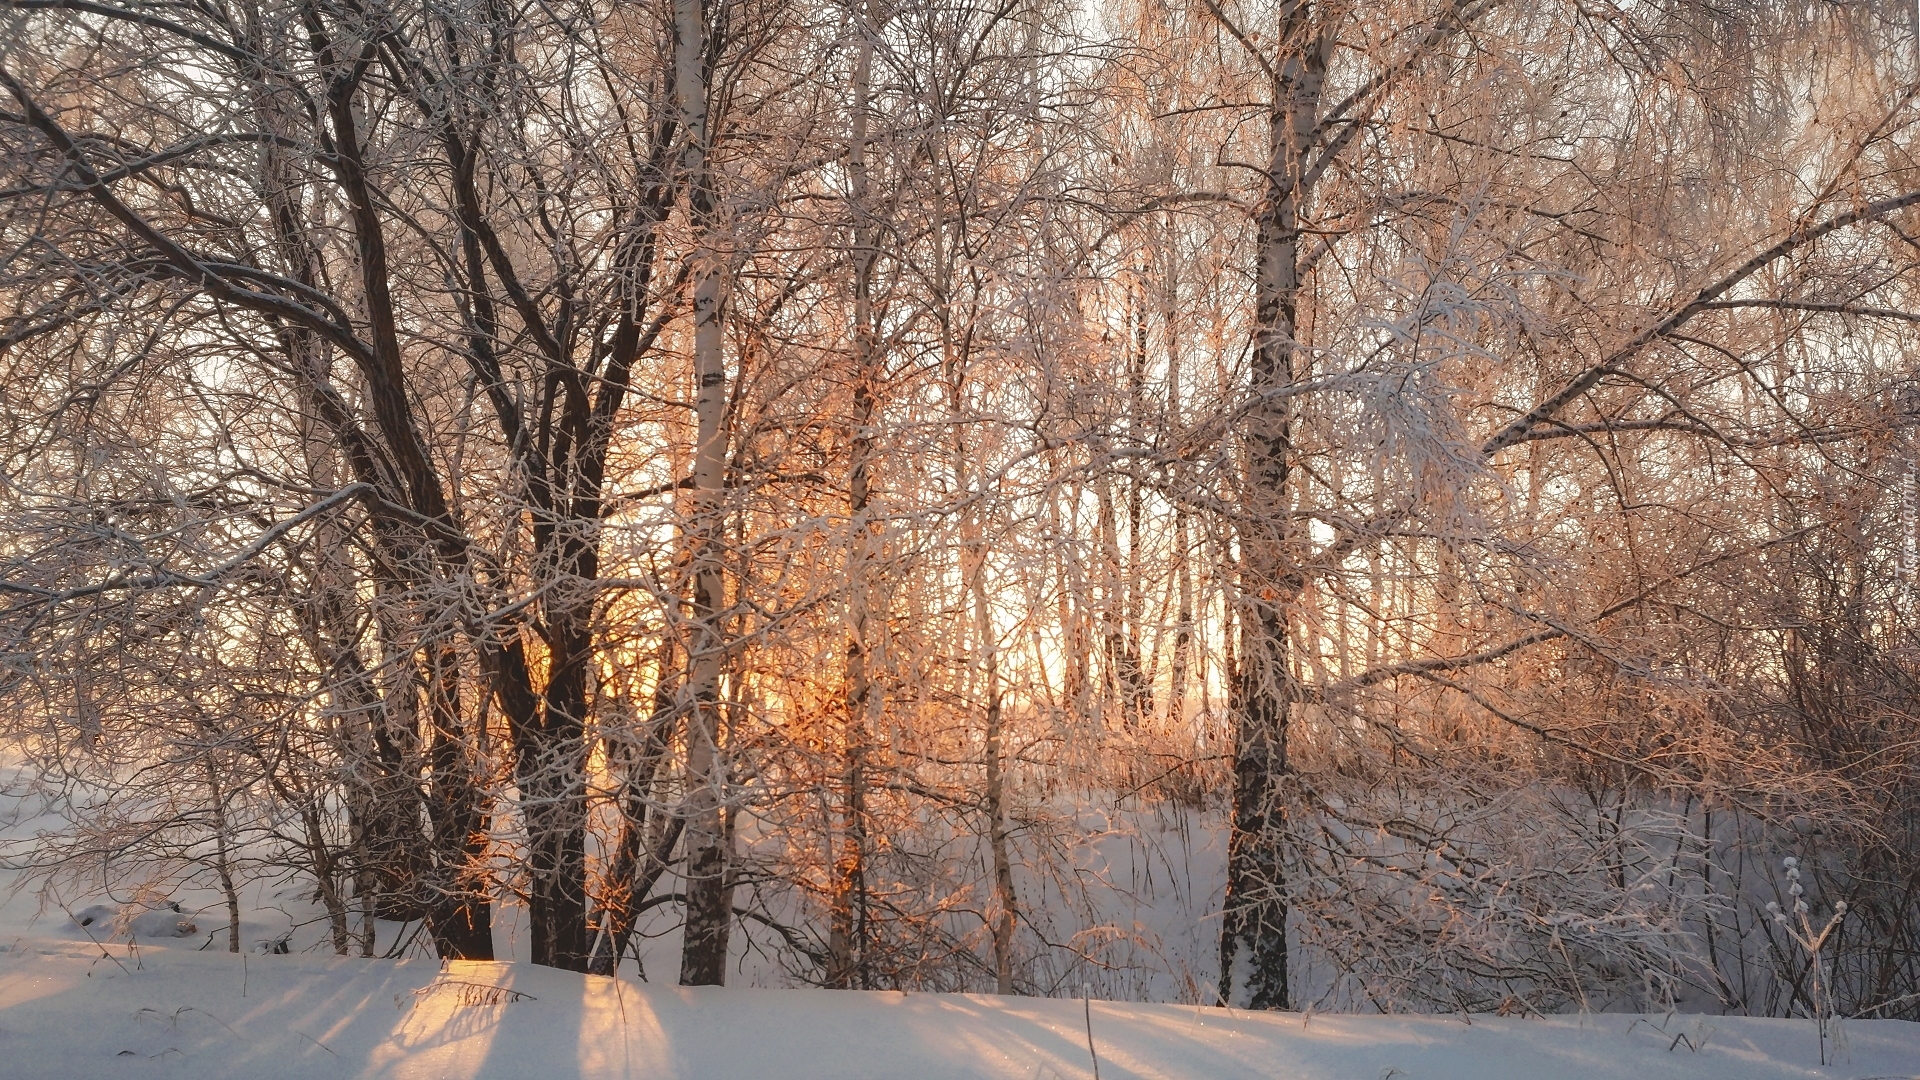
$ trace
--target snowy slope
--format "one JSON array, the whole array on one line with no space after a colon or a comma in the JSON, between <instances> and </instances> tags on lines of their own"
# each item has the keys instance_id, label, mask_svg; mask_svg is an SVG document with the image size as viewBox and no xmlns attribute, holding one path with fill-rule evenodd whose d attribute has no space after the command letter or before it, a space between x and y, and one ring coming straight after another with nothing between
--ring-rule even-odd
<instances>
[{"instance_id":1,"label":"snowy slope","mask_svg":"<svg viewBox=\"0 0 1920 1080\"><path fill-rule=\"evenodd\" d=\"M585 976L527 965L264 956L19 938L0 953L0 1075L15 1080L138 1076L372 1078L500 1077L515 1080L729 1080L748 1077L1069 1080L1093 1076L1081 1001L814 990L685 989ZM1671 1077L1707 1079L1920 1077L1920 1024L1849 1021L1839 1064L1821 1069L1811 1023L1716 1017L1633 1018L1619 1015L1541 1019L1255 1015L1181 1006L1093 1002L1091 1020L1102 1080L1165 1078L1332 1080L1490 1080Z\"/></svg>"}]
</instances>

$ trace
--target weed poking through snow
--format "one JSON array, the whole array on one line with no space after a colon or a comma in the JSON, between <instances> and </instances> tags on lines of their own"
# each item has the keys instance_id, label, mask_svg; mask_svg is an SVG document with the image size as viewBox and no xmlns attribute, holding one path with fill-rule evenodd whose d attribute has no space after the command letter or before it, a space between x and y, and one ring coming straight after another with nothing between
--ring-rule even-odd
<instances>
[{"instance_id":1,"label":"weed poking through snow","mask_svg":"<svg viewBox=\"0 0 1920 1080\"><path fill-rule=\"evenodd\" d=\"M1823 970L1822 950L1829 937L1846 916L1847 906L1845 900L1835 901L1832 915L1816 933L1810 917L1810 907L1805 899L1798 859L1789 855L1782 860L1789 883L1788 893L1791 899L1791 915L1776 901L1766 905L1774 920L1805 953L1807 964L1808 992L1806 996L1818 1033L1821 1065L1828 1065L1828 1041L1832 1036L1837 1044L1839 1035L1831 986Z\"/></svg>"}]
</instances>

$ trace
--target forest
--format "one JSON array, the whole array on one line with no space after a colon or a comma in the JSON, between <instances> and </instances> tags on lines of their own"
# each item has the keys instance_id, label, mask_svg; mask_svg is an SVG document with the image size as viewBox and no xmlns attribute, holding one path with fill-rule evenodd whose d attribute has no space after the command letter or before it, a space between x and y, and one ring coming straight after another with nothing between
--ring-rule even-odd
<instances>
[{"instance_id":1,"label":"forest","mask_svg":"<svg viewBox=\"0 0 1920 1080\"><path fill-rule=\"evenodd\" d=\"M1690 1012L1920 1020L1920 11L1854 0L0 0L0 761L59 821L0 844L17 893L42 908L204 891L210 947L238 952L262 887L296 899L296 951L530 963L671 982L1066 996L1329 1012Z\"/></svg>"}]
</instances>

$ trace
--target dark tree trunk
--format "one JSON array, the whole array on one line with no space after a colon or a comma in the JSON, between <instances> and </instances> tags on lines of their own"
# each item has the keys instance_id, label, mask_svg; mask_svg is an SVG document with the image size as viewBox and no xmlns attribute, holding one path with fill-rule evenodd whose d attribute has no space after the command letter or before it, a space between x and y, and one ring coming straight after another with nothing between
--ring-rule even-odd
<instances>
[{"instance_id":1,"label":"dark tree trunk","mask_svg":"<svg viewBox=\"0 0 1920 1080\"><path fill-rule=\"evenodd\" d=\"M628 947L639 910L669 865L672 851L684 829L684 817L671 816L656 826L658 837L649 850L646 840L652 818L647 795L664 766L679 712L675 698L677 680L668 676L677 659L670 637L659 650L659 679L655 688L652 720L644 741L637 749L630 743L607 743L607 756L620 770L622 778L620 831L604 888L604 897L586 970L593 974L613 975Z\"/></svg>"},{"instance_id":2,"label":"dark tree trunk","mask_svg":"<svg viewBox=\"0 0 1920 1080\"><path fill-rule=\"evenodd\" d=\"M1245 450L1241 513L1241 659L1234 753L1235 784L1221 944L1221 995L1225 1004L1247 1008L1289 1008L1286 861L1287 728L1298 693L1289 667L1290 607L1301 590L1289 491L1293 452L1291 407L1282 393L1297 378L1300 213L1307 154L1313 144L1330 43L1307 0L1289 0L1281 6L1270 125L1270 158L1258 221L1256 322L1250 404L1242 430Z\"/></svg>"},{"instance_id":3,"label":"dark tree trunk","mask_svg":"<svg viewBox=\"0 0 1920 1080\"><path fill-rule=\"evenodd\" d=\"M481 748L470 744L461 710L459 657L452 645L436 648L429 671L428 699L434 739L430 752L432 778L428 799L428 818L433 838L426 919L440 957L451 959L493 959L491 904L483 871L488 831Z\"/></svg>"}]
</instances>

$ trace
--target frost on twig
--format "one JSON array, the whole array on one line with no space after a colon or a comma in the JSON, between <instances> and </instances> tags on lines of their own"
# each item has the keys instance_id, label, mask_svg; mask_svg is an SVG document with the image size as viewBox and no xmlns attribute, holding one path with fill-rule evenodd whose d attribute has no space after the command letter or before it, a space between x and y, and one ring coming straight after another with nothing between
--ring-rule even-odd
<instances>
[{"instance_id":1,"label":"frost on twig","mask_svg":"<svg viewBox=\"0 0 1920 1080\"><path fill-rule=\"evenodd\" d=\"M1830 937L1846 916L1848 905L1844 900L1835 900L1832 913L1818 931L1814 928L1797 858L1789 855L1782 860L1788 882L1791 911L1782 908L1778 901L1769 901L1766 906L1774 921L1802 951L1805 962L1803 995L1814 1020L1819 1040L1821 1065L1828 1064L1828 1046L1830 1038L1838 1044L1840 1038L1831 982L1824 967L1822 952Z\"/></svg>"}]
</instances>

